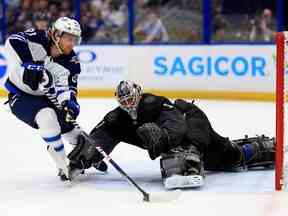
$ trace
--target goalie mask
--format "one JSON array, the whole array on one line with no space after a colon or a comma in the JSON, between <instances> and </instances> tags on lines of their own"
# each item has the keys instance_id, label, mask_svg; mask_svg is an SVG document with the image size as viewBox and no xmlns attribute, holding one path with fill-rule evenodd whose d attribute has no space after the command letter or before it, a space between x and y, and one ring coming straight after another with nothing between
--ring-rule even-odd
<instances>
[{"instance_id":1,"label":"goalie mask","mask_svg":"<svg viewBox=\"0 0 288 216\"><path fill-rule=\"evenodd\" d=\"M142 92L141 87L135 83L131 81L121 81L118 85L116 89L115 95L119 104L120 108L126 111L130 115L133 120L136 120L137 118L137 107L141 98Z\"/></svg>"}]
</instances>

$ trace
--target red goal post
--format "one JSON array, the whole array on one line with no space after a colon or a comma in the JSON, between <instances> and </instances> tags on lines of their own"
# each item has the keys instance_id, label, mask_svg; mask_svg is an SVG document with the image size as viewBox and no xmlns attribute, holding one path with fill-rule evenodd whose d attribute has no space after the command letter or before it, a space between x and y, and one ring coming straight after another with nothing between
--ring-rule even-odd
<instances>
[{"instance_id":1,"label":"red goal post","mask_svg":"<svg viewBox=\"0 0 288 216\"><path fill-rule=\"evenodd\" d=\"M288 178L288 169L287 162L288 156L287 152L288 132L288 120L287 123L284 119L288 117L287 110L288 112L288 105L286 105L287 98L288 84L288 47L288 32L278 32L276 35L276 154L275 177L275 184L276 190L283 190L287 189Z\"/></svg>"}]
</instances>

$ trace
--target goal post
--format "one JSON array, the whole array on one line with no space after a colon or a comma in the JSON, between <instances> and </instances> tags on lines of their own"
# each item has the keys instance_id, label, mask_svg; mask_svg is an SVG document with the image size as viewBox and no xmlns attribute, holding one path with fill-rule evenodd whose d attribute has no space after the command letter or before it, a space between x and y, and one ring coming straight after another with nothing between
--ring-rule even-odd
<instances>
[{"instance_id":1,"label":"goal post","mask_svg":"<svg viewBox=\"0 0 288 216\"><path fill-rule=\"evenodd\" d=\"M288 108L286 104L286 97L288 89L288 70L287 65L288 61L288 48L287 50L288 42L288 32L278 32L276 35L276 153L275 176L275 184L276 190L287 190L287 182L288 184L287 173L288 169L287 162L287 157L288 157L287 153L288 129L287 131L288 126L286 120Z\"/></svg>"}]
</instances>

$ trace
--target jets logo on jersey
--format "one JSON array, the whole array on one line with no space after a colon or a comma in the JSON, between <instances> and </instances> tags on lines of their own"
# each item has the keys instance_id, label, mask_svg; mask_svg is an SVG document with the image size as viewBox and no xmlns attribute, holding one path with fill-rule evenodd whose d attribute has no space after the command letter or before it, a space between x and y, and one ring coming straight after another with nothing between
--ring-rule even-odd
<instances>
[{"instance_id":1,"label":"jets logo on jersey","mask_svg":"<svg viewBox=\"0 0 288 216\"><path fill-rule=\"evenodd\" d=\"M0 52L0 79L4 77L6 73L7 69L7 63L5 58Z\"/></svg>"}]
</instances>

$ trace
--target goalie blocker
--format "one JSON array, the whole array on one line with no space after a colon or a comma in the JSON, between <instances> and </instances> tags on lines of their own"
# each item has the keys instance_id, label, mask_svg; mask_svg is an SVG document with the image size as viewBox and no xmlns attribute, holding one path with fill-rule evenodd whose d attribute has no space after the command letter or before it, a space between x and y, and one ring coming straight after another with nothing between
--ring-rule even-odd
<instances>
[{"instance_id":1,"label":"goalie blocker","mask_svg":"<svg viewBox=\"0 0 288 216\"><path fill-rule=\"evenodd\" d=\"M107 172L108 168L107 164L102 160L103 156L98 152L97 152L95 148L91 153L88 153L88 149L93 145L82 135L79 135L77 145L68 155L69 161L70 159L70 165L74 168L80 169L84 171L84 169L89 169L87 168L93 167L98 170L102 172Z\"/></svg>"}]
</instances>

